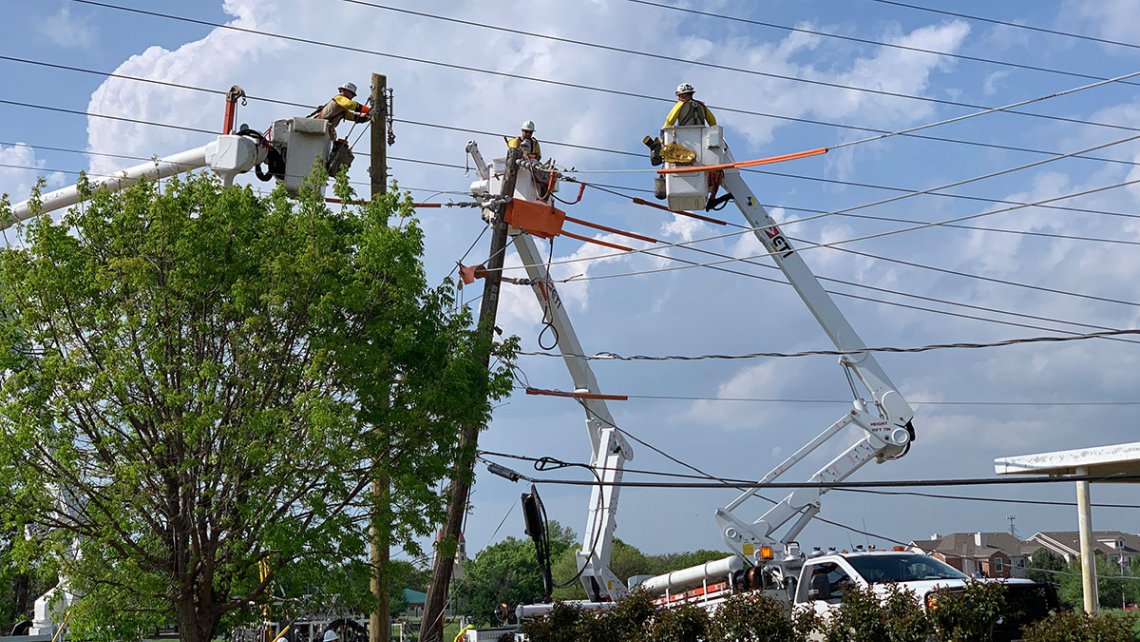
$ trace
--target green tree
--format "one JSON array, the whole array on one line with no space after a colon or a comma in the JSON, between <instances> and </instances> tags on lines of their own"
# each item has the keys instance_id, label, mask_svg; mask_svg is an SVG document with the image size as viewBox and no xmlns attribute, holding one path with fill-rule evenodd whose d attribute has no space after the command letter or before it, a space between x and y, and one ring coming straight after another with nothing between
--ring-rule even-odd
<instances>
[{"instance_id":1,"label":"green tree","mask_svg":"<svg viewBox=\"0 0 1140 642\"><path fill-rule=\"evenodd\" d=\"M1119 565L1101 556L1096 556L1098 604L1106 608L1120 608L1126 603L1135 603L1140 601L1140 575L1134 572L1134 567L1126 568L1123 574ZM1075 607L1081 607L1083 603L1083 582L1080 561L1075 559L1061 576L1059 595L1064 602Z\"/></svg>"},{"instance_id":2,"label":"green tree","mask_svg":"<svg viewBox=\"0 0 1140 642\"><path fill-rule=\"evenodd\" d=\"M543 584L534 544L531 540L509 537L482 550L464 566L464 578L456 583L452 590L457 611L474 618L479 624L490 624L496 608L504 602L511 609L521 603L535 603L542 598ZM560 559L573 547L574 533L552 520L548 526L552 557Z\"/></svg>"},{"instance_id":3,"label":"green tree","mask_svg":"<svg viewBox=\"0 0 1140 642\"><path fill-rule=\"evenodd\" d=\"M585 599L586 594L582 584L575 579L580 568L576 554L578 550L577 546L572 546L554 556L553 575L556 586L561 586L554 591L554 598L558 600ZM655 574L651 560L636 547L628 544L618 538L613 539L610 568L621 581L628 582L628 578L637 575Z\"/></svg>"},{"instance_id":4,"label":"green tree","mask_svg":"<svg viewBox=\"0 0 1140 642\"><path fill-rule=\"evenodd\" d=\"M712 561L723 559L730 555L722 550L699 549L694 551L653 555L647 555L649 569L647 573L655 575L659 575L699 565Z\"/></svg>"},{"instance_id":5,"label":"green tree","mask_svg":"<svg viewBox=\"0 0 1140 642\"><path fill-rule=\"evenodd\" d=\"M1061 582L1062 574L1066 569L1066 563L1061 556L1045 548L1040 548L1029 557L1026 573L1026 578L1040 583L1049 583L1058 586Z\"/></svg>"},{"instance_id":6,"label":"green tree","mask_svg":"<svg viewBox=\"0 0 1140 642\"><path fill-rule=\"evenodd\" d=\"M969 580L962 591L945 591L928 598L928 610L940 640L947 642L988 642L993 639L999 619L1009 614L1006 607L1006 587L1003 583Z\"/></svg>"},{"instance_id":7,"label":"green tree","mask_svg":"<svg viewBox=\"0 0 1140 642\"><path fill-rule=\"evenodd\" d=\"M745 593L731 596L720 606L708 627L708 642L768 642L778 640L782 642L805 642L817 625L814 613L806 611L796 613L794 617L789 618L783 603L760 593Z\"/></svg>"},{"instance_id":8,"label":"green tree","mask_svg":"<svg viewBox=\"0 0 1140 642\"><path fill-rule=\"evenodd\" d=\"M1053 613L1048 617L1029 626L1024 631L1024 642L1134 642L1138 637L1133 631L1138 622L1135 616L1116 617L1109 614L1090 615L1078 610L1066 610Z\"/></svg>"},{"instance_id":9,"label":"green tree","mask_svg":"<svg viewBox=\"0 0 1140 642\"><path fill-rule=\"evenodd\" d=\"M393 194L360 208L331 211L311 185L293 202L280 190L263 199L244 188L223 188L213 177L196 176L159 185L143 182L121 193L86 192L86 202L57 223L43 215L24 226L26 246L0 252L0 486L10 488L13 500L0 509L7 524L45 528L43 538L16 544L50 551L81 600L72 611L75 634L129 639L173 621L186 642L209 641L225 618L239 618L251 602L267 602L273 586L350 586L364 564L373 457L384 452L395 500L388 523L395 543L410 549L438 517L443 503L433 488L456 456L456 425L486 421L491 400L508 392L512 343L500 347L501 366L487 371L485 341L444 287L429 288L421 265L423 239L408 198ZM342 176L337 195L351 197Z\"/></svg>"},{"instance_id":10,"label":"green tree","mask_svg":"<svg viewBox=\"0 0 1140 642\"><path fill-rule=\"evenodd\" d=\"M883 596L870 587L862 588L855 586L844 591L842 601L831 617L821 624L825 641L833 642L926 642L935 629L912 590L889 584Z\"/></svg>"}]
</instances>

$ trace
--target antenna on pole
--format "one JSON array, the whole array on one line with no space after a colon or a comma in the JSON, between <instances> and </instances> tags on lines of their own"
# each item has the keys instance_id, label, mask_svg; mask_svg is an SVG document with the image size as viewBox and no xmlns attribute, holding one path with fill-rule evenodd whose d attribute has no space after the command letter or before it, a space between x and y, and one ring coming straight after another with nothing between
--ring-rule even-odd
<instances>
[{"instance_id":1,"label":"antenna on pole","mask_svg":"<svg viewBox=\"0 0 1140 642\"><path fill-rule=\"evenodd\" d=\"M1008 519L1010 523L1009 529L1009 533L1015 537L1017 537L1017 531L1015 523L1016 516L1011 514L1007 515L1006 519Z\"/></svg>"}]
</instances>

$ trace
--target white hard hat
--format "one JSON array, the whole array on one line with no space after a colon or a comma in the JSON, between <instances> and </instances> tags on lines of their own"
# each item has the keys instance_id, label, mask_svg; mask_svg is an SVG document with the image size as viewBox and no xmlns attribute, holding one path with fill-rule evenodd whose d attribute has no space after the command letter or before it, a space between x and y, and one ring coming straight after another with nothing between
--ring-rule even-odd
<instances>
[{"instance_id":1,"label":"white hard hat","mask_svg":"<svg viewBox=\"0 0 1140 642\"><path fill-rule=\"evenodd\" d=\"M354 95L358 93L357 88L355 84L351 82L347 82L337 88L340 90L347 90L354 94Z\"/></svg>"},{"instance_id":2,"label":"white hard hat","mask_svg":"<svg viewBox=\"0 0 1140 642\"><path fill-rule=\"evenodd\" d=\"M677 86L676 93L678 95L688 93L695 93L694 87L689 83L682 83Z\"/></svg>"},{"instance_id":3,"label":"white hard hat","mask_svg":"<svg viewBox=\"0 0 1140 642\"><path fill-rule=\"evenodd\" d=\"M323 642L335 642L340 640L339 636L335 630L329 628L324 634L323 638Z\"/></svg>"},{"instance_id":4,"label":"white hard hat","mask_svg":"<svg viewBox=\"0 0 1140 642\"><path fill-rule=\"evenodd\" d=\"M524 121L520 129L523 131L535 132L535 124L532 120L528 120Z\"/></svg>"}]
</instances>

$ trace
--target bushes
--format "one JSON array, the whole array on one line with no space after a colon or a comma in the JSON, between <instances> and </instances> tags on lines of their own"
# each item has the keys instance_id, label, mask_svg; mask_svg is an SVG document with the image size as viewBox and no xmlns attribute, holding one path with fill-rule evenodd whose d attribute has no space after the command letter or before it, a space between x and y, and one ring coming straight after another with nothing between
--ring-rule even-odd
<instances>
[{"instance_id":1,"label":"bushes","mask_svg":"<svg viewBox=\"0 0 1140 642\"><path fill-rule=\"evenodd\" d=\"M986 642L1022 638L1017 622L1023 621L1007 605L1005 584L993 582L968 582L964 589L934 593L926 610L913 592L906 588L890 584L880 591L851 587L844 592L842 603L821 620L812 610L797 610L789 617L786 604L757 592L731 596L710 616L698 605L688 604L659 611L650 596L640 591L607 611L584 611L558 604L548 617L524 624L523 631L534 642L805 642L809 639L833 642ZM1135 642L1131 629L1136 618L1086 618L1083 614L1063 613L1052 616L1025 631L1025 642Z\"/></svg>"},{"instance_id":2,"label":"bushes","mask_svg":"<svg viewBox=\"0 0 1140 642\"><path fill-rule=\"evenodd\" d=\"M934 630L933 624L919 604L914 592L891 584L883 596L868 588L851 587L844 593L842 603L829 619L819 625L826 642L927 642Z\"/></svg>"},{"instance_id":3,"label":"bushes","mask_svg":"<svg viewBox=\"0 0 1140 642\"><path fill-rule=\"evenodd\" d=\"M1139 638L1132 632L1138 618L1134 616L1115 617L1109 614L1090 615L1080 611L1062 611L1054 614L1026 628L1024 632L1024 642L1133 642Z\"/></svg>"},{"instance_id":4,"label":"bushes","mask_svg":"<svg viewBox=\"0 0 1140 642\"><path fill-rule=\"evenodd\" d=\"M782 642L804 642L815 627L814 614L797 614L795 619L789 619L784 605L779 601L758 593L734 595L724 602L709 623L708 642L766 642L778 640Z\"/></svg>"}]
</instances>

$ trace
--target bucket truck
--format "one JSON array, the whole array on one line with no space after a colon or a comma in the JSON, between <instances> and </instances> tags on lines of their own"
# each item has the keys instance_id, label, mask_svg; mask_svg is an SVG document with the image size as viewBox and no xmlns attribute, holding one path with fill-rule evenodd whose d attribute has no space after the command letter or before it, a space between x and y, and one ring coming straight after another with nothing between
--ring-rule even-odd
<instances>
[{"instance_id":1,"label":"bucket truck","mask_svg":"<svg viewBox=\"0 0 1140 642\"><path fill-rule=\"evenodd\" d=\"M913 410L776 223L748 187L723 137L721 126L677 126L662 130L663 145L673 144L692 151L692 163L666 163L661 176L670 211L700 210L731 199L834 345L845 354L838 361L852 383L853 408L761 478L758 486L775 480L846 429L858 429L859 439L812 475L808 482L837 482L846 479L870 461L881 463L905 456L914 438ZM741 517L742 506L759 492L749 489L714 513L721 538L732 556L693 568L630 582L659 595L663 607L682 601L697 601L712 605L739 590L762 590L790 603L805 557L795 539L820 510L825 488L796 489L756 519ZM621 467L632 454L602 402L583 400L592 447L592 465L604 481L593 488L583 546L578 556L586 592L592 601L582 607L605 606L597 601L622 597L628 589L604 566L609 559L619 489L605 484L621 482ZM595 391L597 386L583 353L528 229L514 240L540 302L559 335L559 347L578 391ZM559 177L556 169L523 166L514 201L545 202L543 186L550 192ZM499 160L489 168L470 143L482 179L471 186L475 196L495 195L503 169ZM539 615L549 610L549 605L523 605L516 610L520 618ZM599 592L597 587L619 586L619 591ZM549 212L560 222L563 215L551 207ZM726 193L710 202L720 188Z\"/></svg>"},{"instance_id":2,"label":"bucket truck","mask_svg":"<svg viewBox=\"0 0 1140 642\"><path fill-rule=\"evenodd\" d=\"M351 165L353 152L345 145L334 145L333 131L323 119L298 117L274 121L265 132L257 132L244 125L234 132L237 100L245 101L245 91L235 84L226 94L226 108L222 133L205 145L130 167L109 176L93 177L87 182L91 190L122 190L142 180L158 180L208 167L229 186L237 175L255 170L260 179L266 181L275 179L285 185L290 194L296 195L318 158L332 176L342 167ZM76 205L82 198L77 185L73 185L14 204L11 218L0 222L0 230L38 215ZM263 163L268 167L264 172L260 167Z\"/></svg>"}]
</instances>

